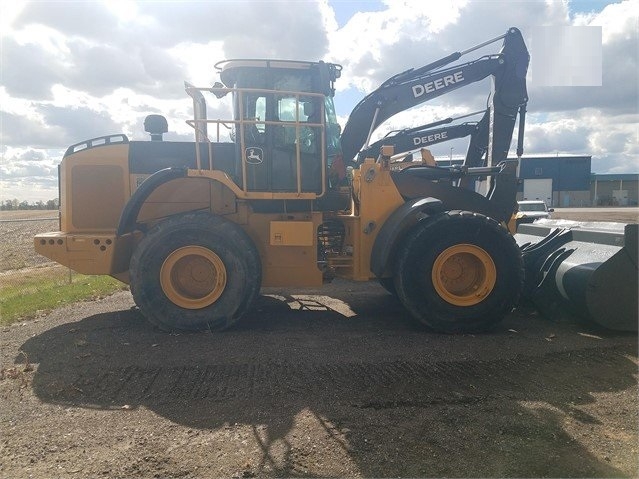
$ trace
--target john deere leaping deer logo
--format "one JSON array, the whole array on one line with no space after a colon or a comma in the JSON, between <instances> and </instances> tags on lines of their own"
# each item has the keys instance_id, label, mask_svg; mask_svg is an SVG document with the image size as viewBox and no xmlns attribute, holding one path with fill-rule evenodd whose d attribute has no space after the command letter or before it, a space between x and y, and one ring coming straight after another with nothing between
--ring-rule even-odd
<instances>
[{"instance_id":1,"label":"john deere leaping deer logo","mask_svg":"<svg viewBox=\"0 0 639 479\"><path fill-rule=\"evenodd\" d=\"M256 147L250 147L245 149L245 159L246 163L255 165L263 163L264 154L262 148Z\"/></svg>"}]
</instances>

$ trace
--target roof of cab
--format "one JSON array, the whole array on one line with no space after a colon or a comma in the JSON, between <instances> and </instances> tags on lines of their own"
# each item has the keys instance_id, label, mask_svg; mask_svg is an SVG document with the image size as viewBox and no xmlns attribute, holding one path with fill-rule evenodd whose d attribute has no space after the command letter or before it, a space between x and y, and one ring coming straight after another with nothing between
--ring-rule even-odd
<instances>
[{"instance_id":1,"label":"roof of cab","mask_svg":"<svg viewBox=\"0 0 639 479\"><path fill-rule=\"evenodd\" d=\"M229 59L218 62L214 65L218 72L223 83L228 87L232 87L235 82L235 77L238 70L248 68L257 68L290 69L307 70L322 63L327 63L333 66L340 72L343 66L322 61L316 62L293 60L269 59Z\"/></svg>"}]
</instances>

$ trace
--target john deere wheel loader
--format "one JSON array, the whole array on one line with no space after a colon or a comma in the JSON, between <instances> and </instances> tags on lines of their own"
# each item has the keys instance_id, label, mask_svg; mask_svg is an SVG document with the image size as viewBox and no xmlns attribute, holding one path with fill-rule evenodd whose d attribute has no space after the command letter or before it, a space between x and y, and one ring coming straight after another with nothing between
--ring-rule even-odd
<instances>
[{"instance_id":1,"label":"john deere wheel loader","mask_svg":"<svg viewBox=\"0 0 639 479\"><path fill-rule=\"evenodd\" d=\"M333 107L334 83L340 76L341 66L332 63L257 59L229 60L217 65L221 82L205 89L185 84L194 106L195 142L170 142L161 140L168 127L164 116L150 115L144 123L152 141L130 141L123 133L87 140L69 147L60 166L60 231L35 236L36 251L83 274L108 274L130 285L135 302L148 320L164 330L221 330L235 323L250 308L263 286L316 287L335 277L358 281L378 281L397 296L411 316L434 330L444 332L473 332L491 329L516 305L524 282L522 253L505 226L516 207L517 161L507 159L516 120L519 115L518 157L522 152L528 54L520 32L512 27L503 36L417 69L395 75L359 103L341 133ZM490 76L493 86L484 118L473 129L465 165L459 167L413 166L395 171L390 168L393 147L371 148L370 138L377 125L396 113ZM205 94L232 103L233 118L208 120ZM501 52L447 68L464 54L503 39ZM475 192L475 179L490 177L490 187L486 195ZM222 138L228 128L230 140Z\"/></svg>"}]
</instances>

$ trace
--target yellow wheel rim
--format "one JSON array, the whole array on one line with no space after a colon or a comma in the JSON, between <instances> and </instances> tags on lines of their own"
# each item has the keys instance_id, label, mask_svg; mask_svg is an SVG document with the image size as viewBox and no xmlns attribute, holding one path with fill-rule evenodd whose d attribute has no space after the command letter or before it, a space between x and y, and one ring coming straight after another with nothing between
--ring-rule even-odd
<instances>
[{"instance_id":1,"label":"yellow wheel rim","mask_svg":"<svg viewBox=\"0 0 639 479\"><path fill-rule=\"evenodd\" d=\"M173 251L166 259L161 267L160 276L161 287L165 295L176 305L188 309L199 309L209 306L219 299L226 286L227 276L224 264L218 255L206 248L199 246L186 246Z\"/></svg>"},{"instance_id":2,"label":"yellow wheel rim","mask_svg":"<svg viewBox=\"0 0 639 479\"><path fill-rule=\"evenodd\" d=\"M439 296L452 305L465 307L472 306L481 302L490 294L496 284L496 267L490 255L483 248L470 244L460 244L450 247L443 251L435 260L432 271L432 283Z\"/></svg>"}]
</instances>

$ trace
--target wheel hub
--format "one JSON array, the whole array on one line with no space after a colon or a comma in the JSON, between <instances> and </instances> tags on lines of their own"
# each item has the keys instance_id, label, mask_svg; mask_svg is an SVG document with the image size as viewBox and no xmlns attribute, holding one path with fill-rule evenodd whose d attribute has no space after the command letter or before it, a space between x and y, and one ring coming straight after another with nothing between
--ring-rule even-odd
<instances>
[{"instance_id":1,"label":"wheel hub","mask_svg":"<svg viewBox=\"0 0 639 479\"><path fill-rule=\"evenodd\" d=\"M160 272L160 281L163 292L174 304L187 309L199 309L209 306L219 299L226 286L226 269L222 261L217 254L207 248L199 246L185 246L174 251L165 259Z\"/></svg>"},{"instance_id":2,"label":"wheel hub","mask_svg":"<svg viewBox=\"0 0 639 479\"><path fill-rule=\"evenodd\" d=\"M485 299L494 288L496 281L496 267L490 255L481 247L470 244L460 244L449 247L436 258L432 271L432 283L439 296L447 302L456 306L471 306L479 303Z\"/></svg>"}]
</instances>

